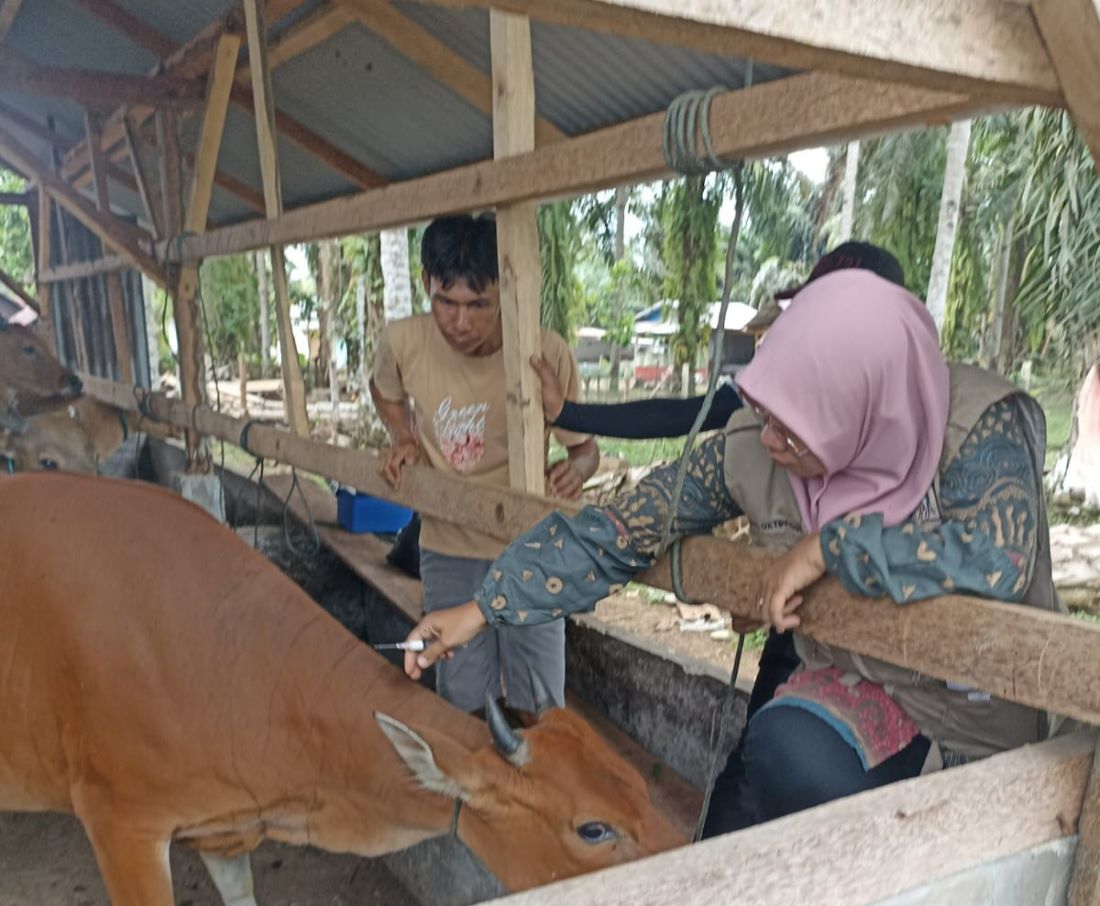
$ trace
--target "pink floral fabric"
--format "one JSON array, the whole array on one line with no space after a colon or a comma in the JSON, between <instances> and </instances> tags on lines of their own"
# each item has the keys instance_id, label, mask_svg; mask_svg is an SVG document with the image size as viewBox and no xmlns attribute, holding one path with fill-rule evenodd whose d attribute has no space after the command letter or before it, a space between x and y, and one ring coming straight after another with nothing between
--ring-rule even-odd
<instances>
[{"instance_id":1,"label":"pink floral fabric","mask_svg":"<svg viewBox=\"0 0 1100 906\"><path fill-rule=\"evenodd\" d=\"M834 666L819 670L801 670L794 673L786 684L780 686L773 701L766 707L787 706L803 707L829 723L856 750L866 770L870 770L904 749L919 733L919 728L892 699L883 687L852 674L847 674Z\"/></svg>"}]
</instances>

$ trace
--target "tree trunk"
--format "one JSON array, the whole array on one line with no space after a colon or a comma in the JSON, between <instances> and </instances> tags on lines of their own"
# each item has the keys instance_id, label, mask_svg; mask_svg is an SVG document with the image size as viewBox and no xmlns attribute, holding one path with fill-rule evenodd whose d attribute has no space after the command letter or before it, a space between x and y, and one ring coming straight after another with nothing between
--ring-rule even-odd
<instances>
[{"instance_id":1,"label":"tree trunk","mask_svg":"<svg viewBox=\"0 0 1100 906\"><path fill-rule=\"evenodd\" d=\"M340 247L335 240L326 240L319 244L320 287L318 292L323 318L319 319L323 333L321 346L322 358L326 361L330 401L332 408L331 417L334 428L339 428L339 383L336 376L334 353L337 334L337 311L340 293L338 283Z\"/></svg>"},{"instance_id":2,"label":"tree trunk","mask_svg":"<svg viewBox=\"0 0 1100 906\"><path fill-rule=\"evenodd\" d=\"M143 273L141 277L145 314L146 340L148 355L150 388L154 390L160 389L160 369L158 336L160 328L160 323L155 302L155 297L158 289L151 279Z\"/></svg>"},{"instance_id":3,"label":"tree trunk","mask_svg":"<svg viewBox=\"0 0 1100 906\"><path fill-rule=\"evenodd\" d=\"M366 317L366 276L360 275L357 281L355 293L356 313L356 327L360 353L359 359L360 371L360 402L361 408L369 408L369 383L371 371L368 356Z\"/></svg>"},{"instance_id":4,"label":"tree trunk","mask_svg":"<svg viewBox=\"0 0 1100 906\"><path fill-rule=\"evenodd\" d=\"M406 229L384 231L380 232L381 260L384 285L384 316L386 322L397 320L411 316L412 312L411 284L409 268L408 247L408 235Z\"/></svg>"},{"instance_id":5,"label":"tree trunk","mask_svg":"<svg viewBox=\"0 0 1100 906\"><path fill-rule=\"evenodd\" d=\"M942 329L946 311L947 295L953 256L971 127L971 120L965 120L952 124L948 135L944 182L934 251L927 294L927 306L938 329Z\"/></svg>"},{"instance_id":6,"label":"tree trunk","mask_svg":"<svg viewBox=\"0 0 1100 906\"><path fill-rule=\"evenodd\" d=\"M851 240L854 226L854 217L860 150L860 145L858 141L848 143L843 186L840 242Z\"/></svg>"},{"instance_id":7,"label":"tree trunk","mask_svg":"<svg viewBox=\"0 0 1100 906\"><path fill-rule=\"evenodd\" d=\"M271 334L270 327L270 283L267 262L267 249L261 249L254 252L254 262L257 278L260 321L260 351L261 355L260 370L260 376L265 379L270 373Z\"/></svg>"},{"instance_id":8,"label":"tree trunk","mask_svg":"<svg viewBox=\"0 0 1100 906\"><path fill-rule=\"evenodd\" d=\"M628 190L624 187L617 187L615 201L615 232L613 252L614 263L622 261L625 255L625 220L628 198ZM610 342L610 380L609 391L618 397L620 389L621 349L617 342ZM621 289L616 287L614 291L614 307L615 323L617 323L623 302Z\"/></svg>"}]
</instances>

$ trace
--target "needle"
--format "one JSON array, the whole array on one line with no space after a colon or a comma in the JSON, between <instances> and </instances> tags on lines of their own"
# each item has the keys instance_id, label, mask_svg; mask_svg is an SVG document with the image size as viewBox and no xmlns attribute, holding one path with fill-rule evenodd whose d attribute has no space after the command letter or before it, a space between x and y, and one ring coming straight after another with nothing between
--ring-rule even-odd
<instances>
[{"instance_id":1,"label":"needle","mask_svg":"<svg viewBox=\"0 0 1100 906\"><path fill-rule=\"evenodd\" d=\"M424 640L412 640L414 641L403 642L375 644L371 646L376 650L400 650L416 652L421 652L425 650L428 643Z\"/></svg>"}]
</instances>

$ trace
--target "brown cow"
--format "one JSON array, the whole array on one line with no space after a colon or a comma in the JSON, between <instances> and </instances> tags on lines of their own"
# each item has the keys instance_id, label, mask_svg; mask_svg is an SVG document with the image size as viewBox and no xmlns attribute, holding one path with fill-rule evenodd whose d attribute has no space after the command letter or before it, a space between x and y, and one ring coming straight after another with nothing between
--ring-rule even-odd
<instances>
[{"instance_id":1,"label":"brown cow","mask_svg":"<svg viewBox=\"0 0 1100 906\"><path fill-rule=\"evenodd\" d=\"M33 331L23 326L6 324L0 320L0 420L7 419L10 428L12 419L36 415L56 408L81 395L82 387L80 379L59 362L42 339Z\"/></svg>"},{"instance_id":2,"label":"brown cow","mask_svg":"<svg viewBox=\"0 0 1100 906\"><path fill-rule=\"evenodd\" d=\"M173 897L166 849L173 838L227 861L212 860L224 894L228 884L217 866L231 866L266 838L373 857L449 832L454 819L457 834L510 889L522 889L653 853L684 842L649 802L644 781L579 718L561 709L550 710L520 736L494 730L415 684L352 636L264 557L196 507L161 489L138 483L55 473L32 473L0 482L0 512L19 514L0 521L0 810L73 810L89 835L114 906L170 906ZM247 882L228 899L253 904Z\"/></svg>"},{"instance_id":3,"label":"brown cow","mask_svg":"<svg viewBox=\"0 0 1100 906\"><path fill-rule=\"evenodd\" d=\"M4 468L18 472L41 470L57 470L96 474L98 455L74 405L60 411L48 413L20 420L15 427L8 428L0 427L0 458L7 460L7 466L0 462L0 471Z\"/></svg>"}]
</instances>

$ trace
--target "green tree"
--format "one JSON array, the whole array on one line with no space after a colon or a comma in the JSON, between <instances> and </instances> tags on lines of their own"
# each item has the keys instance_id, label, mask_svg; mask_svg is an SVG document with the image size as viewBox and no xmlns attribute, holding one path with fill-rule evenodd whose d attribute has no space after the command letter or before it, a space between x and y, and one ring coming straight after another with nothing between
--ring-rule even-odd
<instances>
[{"instance_id":1,"label":"green tree","mask_svg":"<svg viewBox=\"0 0 1100 906\"><path fill-rule=\"evenodd\" d=\"M26 207L18 205L1 205L0 210L0 268L16 280L28 291L33 291L34 277L34 267L29 220ZM26 187L23 178L0 167L0 191L11 192L23 192Z\"/></svg>"},{"instance_id":2,"label":"green tree","mask_svg":"<svg viewBox=\"0 0 1100 906\"><path fill-rule=\"evenodd\" d=\"M722 200L721 179L689 176L667 184L660 203L660 216L663 239L662 258L664 273L663 290L668 297L677 301L677 330L670 339L674 367L678 370L685 364L689 366L688 392L693 395L695 388L695 363L708 342L710 331L707 315L717 293L718 215Z\"/></svg>"},{"instance_id":3,"label":"green tree","mask_svg":"<svg viewBox=\"0 0 1100 906\"><path fill-rule=\"evenodd\" d=\"M236 364L239 352L243 352L254 365L259 363L259 345L257 336L259 321L259 300L254 266L246 254L205 260L201 269L202 302L209 336L210 352L215 364Z\"/></svg>"},{"instance_id":4,"label":"green tree","mask_svg":"<svg viewBox=\"0 0 1100 906\"><path fill-rule=\"evenodd\" d=\"M537 213L542 274L541 289L540 321L542 325L557 332L568 342L572 340L582 306L582 291L575 268L580 242L580 231L572 212L572 204L569 200L540 206Z\"/></svg>"}]
</instances>

